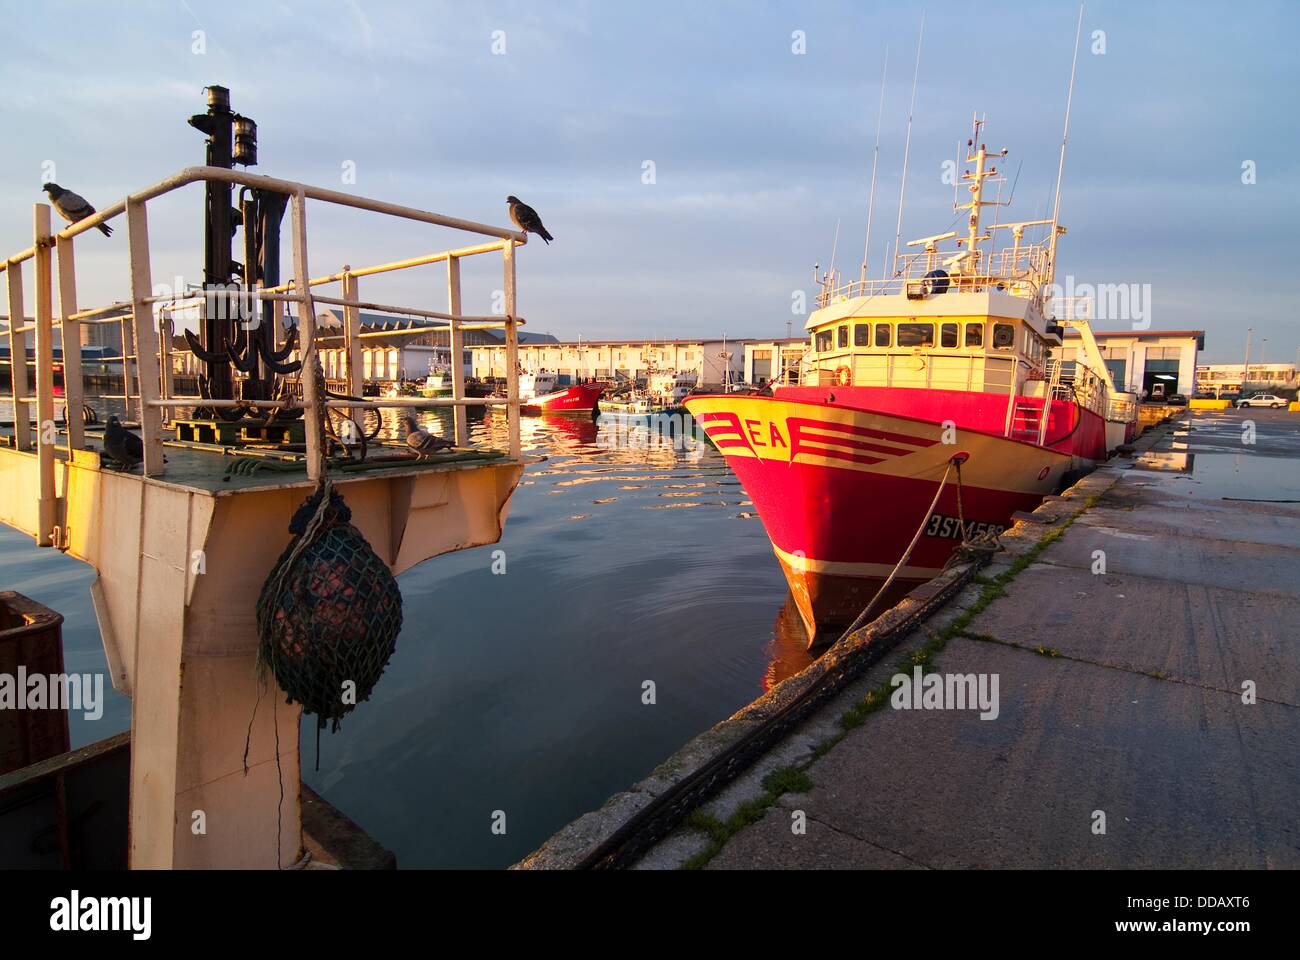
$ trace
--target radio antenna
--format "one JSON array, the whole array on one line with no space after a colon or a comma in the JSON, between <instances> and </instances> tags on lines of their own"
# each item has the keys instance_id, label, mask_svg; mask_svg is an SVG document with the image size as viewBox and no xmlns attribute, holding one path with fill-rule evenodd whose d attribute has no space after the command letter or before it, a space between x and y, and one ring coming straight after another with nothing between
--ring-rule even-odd
<instances>
[{"instance_id":1,"label":"radio antenna","mask_svg":"<svg viewBox=\"0 0 1300 960\"><path fill-rule=\"evenodd\" d=\"M1070 82L1068 91L1063 133L1052 217L1049 251L1049 284L1054 281L1056 264L1056 252L1059 233L1059 218L1062 183L1072 104L1072 99L1077 68L1078 52L1084 9L1084 4L1080 3Z\"/></svg>"},{"instance_id":2,"label":"radio antenna","mask_svg":"<svg viewBox=\"0 0 1300 960\"><path fill-rule=\"evenodd\" d=\"M837 219L832 252L830 263L830 281L832 285L835 283L836 263L839 234L840 234L841 220Z\"/></svg>"},{"instance_id":3,"label":"radio antenna","mask_svg":"<svg viewBox=\"0 0 1300 960\"><path fill-rule=\"evenodd\" d=\"M1008 201L1007 200L1008 205L1013 203L1017 185L1023 165L1023 157L1019 163L1017 169L1016 174L1013 180Z\"/></svg>"},{"instance_id":4,"label":"radio antenna","mask_svg":"<svg viewBox=\"0 0 1300 960\"><path fill-rule=\"evenodd\" d=\"M894 246L895 274L897 274L897 259L899 254L901 238L901 227L905 194L912 127L925 25L925 13L923 12L921 20L914 74L914 79L908 117L899 205Z\"/></svg>"},{"instance_id":5,"label":"radio antenna","mask_svg":"<svg viewBox=\"0 0 1300 960\"><path fill-rule=\"evenodd\" d=\"M888 64L889 49L887 44L885 52L879 100L878 117L872 168L869 199L869 205L862 263L860 274L860 281L865 282L867 276L869 247L871 237L878 163L880 148L881 130Z\"/></svg>"},{"instance_id":6,"label":"radio antenna","mask_svg":"<svg viewBox=\"0 0 1300 960\"><path fill-rule=\"evenodd\" d=\"M959 139L956 150L953 179L954 193L952 204L952 208L955 213L958 209L958 195L959 183L962 178L960 174L961 164L961 143Z\"/></svg>"}]
</instances>

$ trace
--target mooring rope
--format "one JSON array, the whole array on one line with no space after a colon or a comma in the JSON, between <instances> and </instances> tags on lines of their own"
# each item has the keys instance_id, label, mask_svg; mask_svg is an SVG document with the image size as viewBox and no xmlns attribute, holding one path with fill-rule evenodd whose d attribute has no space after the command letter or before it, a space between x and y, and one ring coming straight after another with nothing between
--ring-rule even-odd
<instances>
[{"instance_id":1,"label":"mooring rope","mask_svg":"<svg viewBox=\"0 0 1300 960\"><path fill-rule=\"evenodd\" d=\"M854 632L866 623L869 615L895 579L902 568L907 563L939 501L947 481L955 464L960 478L959 454L950 459L931 503L927 509L907 549L891 571L888 577L871 600L863 609L847 630L842 634L841 638ZM958 501L959 519L961 510L960 480L958 490Z\"/></svg>"},{"instance_id":2,"label":"mooring rope","mask_svg":"<svg viewBox=\"0 0 1300 960\"><path fill-rule=\"evenodd\" d=\"M952 462L956 468L957 500L958 520L963 540L950 556L943 568L944 572L956 563L976 560L983 562L999 549L998 533L987 530L974 537L970 536L965 522L962 497L963 487L961 475L961 467L966 458L959 455Z\"/></svg>"}]
</instances>

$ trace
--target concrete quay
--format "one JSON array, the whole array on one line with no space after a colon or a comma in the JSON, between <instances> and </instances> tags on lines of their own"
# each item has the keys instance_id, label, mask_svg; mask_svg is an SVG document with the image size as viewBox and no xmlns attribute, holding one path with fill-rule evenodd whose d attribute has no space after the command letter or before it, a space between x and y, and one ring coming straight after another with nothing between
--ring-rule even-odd
<instances>
[{"instance_id":1,"label":"concrete quay","mask_svg":"<svg viewBox=\"0 0 1300 960\"><path fill-rule=\"evenodd\" d=\"M963 589L880 660L634 861L637 869L1014 868L1296 868L1300 859L1300 419L1285 411L1195 411L1144 436L1132 458L1111 460L1002 536L1003 550ZM572 867L732 737L727 727L762 709L762 701L692 742L645 781L568 827L519 866ZM946 680L945 708L902 709L894 677L917 669ZM992 705L951 702L963 682L993 698Z\"/></svg>"}]
</instances>

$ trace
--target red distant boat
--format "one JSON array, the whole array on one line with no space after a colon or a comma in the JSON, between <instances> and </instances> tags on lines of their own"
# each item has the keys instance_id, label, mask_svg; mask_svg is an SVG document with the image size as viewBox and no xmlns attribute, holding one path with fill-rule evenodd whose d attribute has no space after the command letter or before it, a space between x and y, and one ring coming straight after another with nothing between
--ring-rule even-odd
<instances>
[{"instance_id":1,"label":"red distant boat","mask_svg":"<svg viewBox=\"0 0 1300 960\"><path fill-rule=\"evenodd\" d=\"M536 414L542 413L591 414L596 411L599 399L604 390L604 385L597 383L580 383L556 388L557 374L542 371L535 374L525 374L520 377L521 410L525 413Z\"/></svg>"}]
</instances>

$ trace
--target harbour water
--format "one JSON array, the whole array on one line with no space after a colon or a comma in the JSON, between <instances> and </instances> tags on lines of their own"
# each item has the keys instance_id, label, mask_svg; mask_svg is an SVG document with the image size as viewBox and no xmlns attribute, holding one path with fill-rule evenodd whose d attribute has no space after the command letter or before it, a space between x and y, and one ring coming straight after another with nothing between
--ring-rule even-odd
<instances>
[{"instance_id":1,"label":"harbour water","mask_svg":"<svg viewBox=\"0 0 1300 960\"><path fill-rule=\"evenodd\" d=\"M371 699L346 718L339 734L322 733L318 768L314 718L303 717L303 779L391 850L402 867L503 867L519 860L559 828L641 777L686 741L750 702L770 685L808 664L801 628L760 522L739 483L711 446L618 429L610 418L539 417L522 420L525 454L547 459L529 466L514 497L502 542L437 558L401 575L405 620L395 655ZM105 669L90 598L91 568L0 526L0 583L64 613L66 670L86 673ZM129 728L130 702L109 689L102 720L71 719L74 748ZM471 413L471 439L502 449L506 444L506 417ZM432 430L450 434L450 415L427 411L420 418Z\"/></svg>"}]
</instances>

